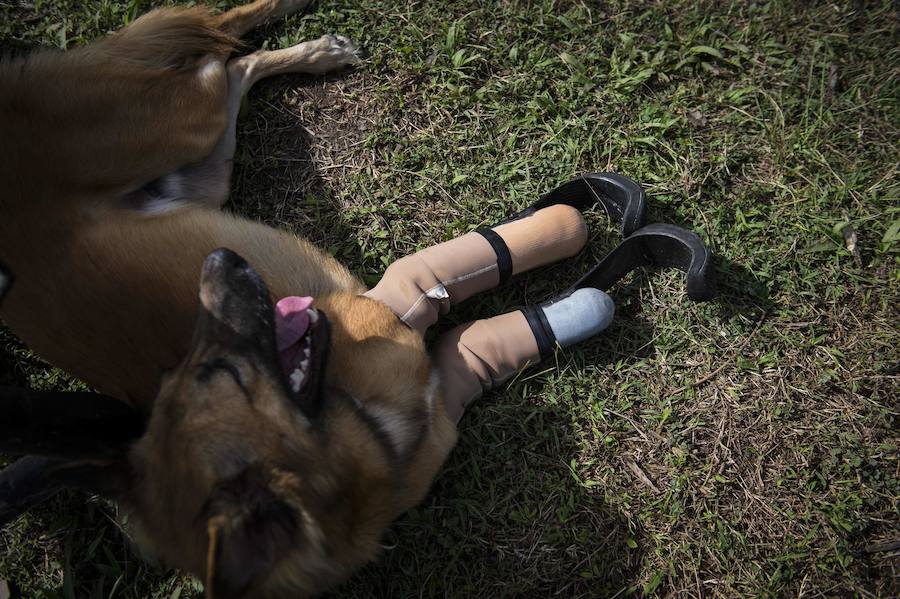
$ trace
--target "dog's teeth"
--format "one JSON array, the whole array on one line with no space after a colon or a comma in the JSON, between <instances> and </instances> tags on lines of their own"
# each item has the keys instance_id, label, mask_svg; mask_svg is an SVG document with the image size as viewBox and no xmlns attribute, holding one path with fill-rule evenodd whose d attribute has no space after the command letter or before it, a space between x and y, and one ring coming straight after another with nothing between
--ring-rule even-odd
<instances>
[{"instance_id":1,"label":"dog's teeth","mask_svg":"<svg viewBox=\"0 0 900 599\"><path fill-rule=\"evenodd\" d=\"M307 310L310 322L310 323L315 324L318 320L318 314L316 310L311 308Z\"/></svg>"},{"instance_id":2,"label":"dog's teeth","mask_svg":"<svg viewBox=\"0 0 900 599\"><path fill-rule=\"evenodd\" d=\"M310 362L309 359L305 359L300 362L299 369L305 372L308 368Z\"/></svg>"},{"instance_id":3,"label":"dog's teeth","mask_svg":"<svg viewBox=\"0 0 900 599\"><path fill-rule=\"evenodd\" d=\"M311 355L311 349L307 346L304 350L304 354L305 358L309 359Z\"/></svg>"},{"instance_id":4,"label":"dog's teeth","mask_svg":"<svg viewBox=\"0 0 900 599\"><path fill-rule=\"evenodd\" d=\"M301 368L297 368L291 373L290 378L292 391L295 393L299 392L305 378L305 375Z\"/></svg>"}]
</instances>

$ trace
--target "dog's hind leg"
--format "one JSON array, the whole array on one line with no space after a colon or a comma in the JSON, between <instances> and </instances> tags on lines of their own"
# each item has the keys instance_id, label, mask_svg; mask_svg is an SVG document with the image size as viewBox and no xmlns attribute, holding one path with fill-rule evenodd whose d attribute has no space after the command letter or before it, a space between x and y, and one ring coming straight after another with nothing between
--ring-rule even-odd
<instances>
[{"instance_id":1,"label":"dog's hind leg","mask_svg":"<svg viewBox=\"0 0 900 599\"><path fill-rule=\"evenodd\" d=\"M202 204L219 208L227 199L236 143L236 124L242 98L259 79L281 74L296 73L321 74L360 62L356 48L348 39L338 36L326 35L318 39L301 43L293 47L272 51L260 51L231 60L227 65L228 86L226 131L209 156L200 162L185 167L144 187L129 198L137 209L147 213L158 213L176 208L187 203Z\"/></svg>"},{"instance_id":2,"label":"dog's hind leg","mask_svg":"<svg viewBox=\"0 0 900 599\"><path fill-rule=\"evenodd\" d=\"M228 65L229 90L231 94L233 84L238 83L241 88L241 94L245 93L259 80L277 75L294 73L323 74L356 64L360 61L357 48L350 40L341 36L325 35L317 39L301 43L291 47L272 51L259 51L230 61Z\"/></svg>"},{"instance_id":3,"label":"dog's hind leg","mask_svg":"<svg viewBox=\"0 0 900 599\"><path fill-rule=\"evenodd\" d=\"M227 34L238 38L250 31L270 21L280 19L302 10L310 4L311 0L257 0L249 4L233 8L220 16L218 20L218 26Z\"/></svg>"}]
</instances>

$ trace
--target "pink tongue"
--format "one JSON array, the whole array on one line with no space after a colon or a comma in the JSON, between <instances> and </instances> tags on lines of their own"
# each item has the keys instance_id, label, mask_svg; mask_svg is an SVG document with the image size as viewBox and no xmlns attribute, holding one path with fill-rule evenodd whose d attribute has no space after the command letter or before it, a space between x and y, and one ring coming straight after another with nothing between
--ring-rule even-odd
<instances>
[{"instance_id":1,"label":"pink tongue","mask_svg":"<svg viewBox=\"0 0 900 599\"><path fill-rule=\"evenodd\" d=\"M313 297L288 296L282 299L275 305L276 311L275 317L277 350L281 353L295 345L303 338L309 327L309 316L307 311L313 303Z\"/></svg>"}]
</instances>

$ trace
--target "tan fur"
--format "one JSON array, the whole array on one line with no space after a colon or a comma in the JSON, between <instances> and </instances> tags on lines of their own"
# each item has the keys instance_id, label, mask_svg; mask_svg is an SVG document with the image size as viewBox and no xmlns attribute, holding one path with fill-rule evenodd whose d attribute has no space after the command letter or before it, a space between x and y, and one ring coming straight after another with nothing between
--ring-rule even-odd
<instances>
[{"instance_id":1,"label":"tan fur","mask_svg":"<svg viewBox=\"0 0 900 599\"><path fill-rule=\"evenodd\" d=\"M0 174L4 183L17 180L22 187L3 190L3 209L61 209L66 200L83 192L82 200L92 200L99 194L111 196L206 157L226 127L226 107L222 99L228 88L223 71L216 81L203 83L195 74L203 56L227 57L236 42L224 35L203 36L215 23L208 11L195 10L157 11L137 20L130 28L96 44L62 54L50 52L0 62L0 115L4 128L4 142L0 147ZM186 50L169 28L173 20L182 23L177 31L188 43Z\"/></svg>"},{"instance_id":2,"label":"tan fur","mask_svg":"<svg viewBox=\"0 0 900 599\"><path fill-rule=\"evenodd\" d=\"M202 576L214 573L212 537L219 541L243 516L238 507L205 520L197 520L215 487L246 462L262 468L271 494L289 505L301 524L296 541L254 585L251 596L294 597L323 590L375 555L381 533L393 519L420 501L457 437L440 399L427 403L432 368L420 337L400 323L384 305L359 295L366 288L335 260L302 239L198 204L155 216L132 212L119 199L142 185L204 159L221 146L229 115L228 98L234 72L221 67L237 42L232 38L267 20L306 6L304 1L262 0L219 16L204 9L169 9L152 12L110 38L65 54L47 53L0 63L0 184L0 255L18 280L2 306L2 318L34 351L103 392L133 404L148 420L148 432L131 451L132 487L126 501L154 547L167 562ZM307 421L285 405L271 379L250 374L251 403L228 377L215 377L201 385L190 372L201 356L186 356L198 308L198 280L205 255L224 246L243 256L262 275L275 299L290 295L312 295L331 323L332 341L326 377L331 403L320 421ZM252 77L293 70L315 70L315 45L304 51L243 58L242 68L264 68ZM366 408L389 420L387 445L377 435ZM175 370L159 384L163 371Z\"/></svg>"}]
</instances>

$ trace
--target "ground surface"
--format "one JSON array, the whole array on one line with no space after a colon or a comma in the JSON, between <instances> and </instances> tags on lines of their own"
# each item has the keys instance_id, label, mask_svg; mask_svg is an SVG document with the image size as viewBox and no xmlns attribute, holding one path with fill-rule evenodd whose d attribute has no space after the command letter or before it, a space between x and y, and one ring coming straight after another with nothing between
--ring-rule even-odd
<instances>
[{"instance_id":1,"label":"ground surface","mask_svg":"<svg viewBox=\"0 0 900 599\"><path fill-rule=\"evenodd\" d=\"M900 185L900 40L895 2L724 2L437 1L405 2L330 0L253 36L253 45L282 46L330 32L345 34L366 49L367 61L355 72L328 78L285 77L259 85L244 108L231 209L310 236L371 281L394 258L498 219L581 171L615 170L641 181L649 191L650 217L695 228L717 252L721 299L703 306L686 301L679 273L650 273L614 290L620 315L608 333L485 398L462 422L460 443L424 504L391 528L383 556L334 596L340 597L885 596L900 593L898 445ZM120 530L114 507L96 498L71 495L54 501L0 531L0 575L23 597L198 597L200 584L139 559ZM148 9L150 2L0 0L0 40L5 50L81 45ZM454 319L493 314L560 289L615 242L615 231L600 213L591 217L593 250L570 264L536 274L465 307ZM0 358L6 382L63 388L74 383L45 366L4 333ZM861 263L848 251L841 230L848 221L856 233Z\"/></svg>"}]
</instances>

